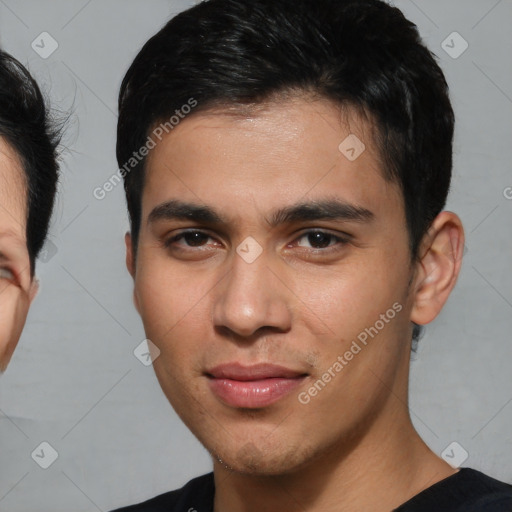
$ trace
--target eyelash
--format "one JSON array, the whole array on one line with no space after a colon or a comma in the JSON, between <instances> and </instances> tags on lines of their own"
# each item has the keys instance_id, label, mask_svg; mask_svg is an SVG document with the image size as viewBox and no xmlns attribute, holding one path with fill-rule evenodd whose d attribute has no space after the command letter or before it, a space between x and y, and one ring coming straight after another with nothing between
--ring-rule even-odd
<instances>
[{"instance_id":1,"label":"eyelash","mask_svg":"<svg viewBox=\"0 0 512 512\"><path fill-rule=\"evenodd\" d=\"M301 249L311 253L325 253L337 250L349 243L350 238L348 235L344 236L336 235L328 231L320 229L311 229L302 233L291 243L294 243L306 237L316 234L324 235L331 238L331 242L333 241L336 243L323 248L317 248L313 247L307 248L297 246ZM175 235L164 241L164 246L167 248L171 248L173 244L181 240L183 240L186 235L194 234L198 234L209 239L214 239L214 237L203 231L195 229L191 230L183 231ZM186 249L182 247L180 248L184 250L205 250L203 245L194 247L187 244ZM290 243L286 246L289 247Z\"/></svg>"},{"instance_id":2,"label":"eyelash","mask_svg":"<svg viewBox=\"0 0 512 512\"><path fill-rule=\"evenodd\" d=\"M341 248L349 242L349 237L347 236L336 235L328 231L323 230L319 229L313 229L302 233L302 234L295 239L297 241L312 235L318 234L326 236L331 238L330 242L336 242L332 245L329 244L326 248L317 248L313 247L305 248L304 249L310 252L314 251L316 253L321 252L325 252L329 250L335 250Z\"/></svg>"},{"instance_id":3,"label":"eyelash","mask_svg":"<svg viewBox=\"0 0 512 512\"><path fill-rule=\"evenodd\" d=\"M177 242L182 239L187 235L194 234L199 234L207 237L213 239L213 237L207 233L204 232L200 230L186 230L188 231L183 231L177 234L166 240L165 240L164 244L166 248L170 248L171 247L173 243ZM191 248L193 247L189 246L187 247Z\"/></svg>"}]
</instances>

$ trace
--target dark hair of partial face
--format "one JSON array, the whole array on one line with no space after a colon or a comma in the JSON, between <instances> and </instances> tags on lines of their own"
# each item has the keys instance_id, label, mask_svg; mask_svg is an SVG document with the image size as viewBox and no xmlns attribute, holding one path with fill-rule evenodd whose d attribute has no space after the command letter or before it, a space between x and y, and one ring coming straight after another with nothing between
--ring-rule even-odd
<instances>
[{"instance_id":1,"label":"dark hair of partial face","mask_svg":"<svg viewBox=\"0 0 512 512\"><path fill-rule=\"evenodd\" d=\"M60 139L60 131L52 122L43 97L38 85L25 67L10 55L0 50L0 135L9 145L17 155L24 173L27 195L27 213L26 236L32 277L35 270L35 261L45 241L53 207L58 178L57 146Z\"/></svg>"}]
</instances>

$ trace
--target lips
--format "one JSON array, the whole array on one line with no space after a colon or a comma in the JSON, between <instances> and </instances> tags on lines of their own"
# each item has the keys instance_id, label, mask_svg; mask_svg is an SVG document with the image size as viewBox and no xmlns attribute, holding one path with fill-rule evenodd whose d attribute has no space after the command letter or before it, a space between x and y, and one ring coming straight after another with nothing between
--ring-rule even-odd
<instances>
[{"instance_id":1,"label":"lips","mask_svg":"<svg viewBox=\"0 0 512 512\"><path fill-rule=\"evenodd\" d=\"M280 400L301 384L306 377L305 373L280 366L271 364L260 364L249 366L244 366L238 363L230 363L214 367L206 373L210 388L214 395L227 405L238 408L262 408L270 405Z\"/></svg>"}]
</instances>

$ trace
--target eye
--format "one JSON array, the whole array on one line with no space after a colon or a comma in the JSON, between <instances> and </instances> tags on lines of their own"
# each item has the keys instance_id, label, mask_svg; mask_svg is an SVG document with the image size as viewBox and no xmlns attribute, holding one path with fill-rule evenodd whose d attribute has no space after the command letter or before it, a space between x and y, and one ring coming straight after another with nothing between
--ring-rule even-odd
<instances>
[{"instance_id":1,"label":"eye","mask_svg":"<svg viewBox=\"0 0 512 512\"><path fill-rule=\"evenodd\" d=\"M15 277L14 273L10 270L6 268L0 268L0 279L14 280L16 278Z\"/></svg>"},{"instance_id":2,"label":"eye","mask_svg":"<svg viewBox=\"0 0 512 512\"><path fill-rule=\"evenodd\" d=\"M172 237L165 242L165 247L177 247L185 249L187 248L204 247L208 245L208 240L215 240L209 235L201 231L195 230L191 230L182 232Z\"/></svg>"},{"instance_id":3,"label":"eye","mask_svg":"<svg viewBox=\"0 0 512 512\"><path fill-rule=\"evenodd\" d=\"M298 238L296 244L298 247L302 247L314 249L325 249L339 244L343 245L349 241L345 238L341 237L325 231L316 230L314 231L310 231L304 234Z\"/></svg>"}]
</instances>

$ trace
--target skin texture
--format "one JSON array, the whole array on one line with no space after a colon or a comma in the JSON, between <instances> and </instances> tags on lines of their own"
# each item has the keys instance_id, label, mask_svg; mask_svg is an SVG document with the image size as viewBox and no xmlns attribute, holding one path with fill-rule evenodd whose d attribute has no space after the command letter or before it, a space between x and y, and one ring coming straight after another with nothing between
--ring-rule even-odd
<instances>
[{"instance_id":1,"label":"skin texture","mask_svg":"<svg viewBox=\"0 0 512 512\"><path fill-rule=\"evenodd\" d=\"M439 313L457 279L463 244L463 229L457 216L446 211L438 216L424 240L418 262L411 262L402 196L397 185L384 179L367 122L353 112L348 116L329 101L299 97L236 116L222 111L196 113L180 123L149 155L142 204L142 219L136 259L127 234L127 266L134 279L134 300L148 336L161 352L153 364L163 391L184 422L213 455L216 487L215 511L315 510L388 511L429 486L455 472L427 448L413 428L406 408L412 322L427 324ZM244 365L273 362L306 375L299 388L267 407L249 410L228 406L209 390L207 374L213 366L235 361ZM373 212L370 220L321 219L270 224L276 211L293 204L338 200ZM350 347L359 334L377 322L396 303L402 308L306 405L298 400L299 393L307 391ZM214 208L223 221L219 223L149 216L155 208L172 199ZM351 162L337 148L351 132L366 144L366 150ZM262 254L249 264L235 250L250 235L262 247ZM313 248L307 235L313 228L346 240L327 237L327 248ZM174 238L186 229L204 232L197 246L190 246L190 238Z\"/></svg>"},{"instance_id":2,"label":"skin texture","mask_svg":"<svg viewBox=\"0 0 512 512\"><path fill-rule=\"evenodd\" d=\"M35 295L37 288L36 281L31 278L29 256L26 241L26 192L22 168L16 155L4 140L0 137L0 371L4 371L15 349L27 317L29 306Z\"/></svg>"}]
</instances>

